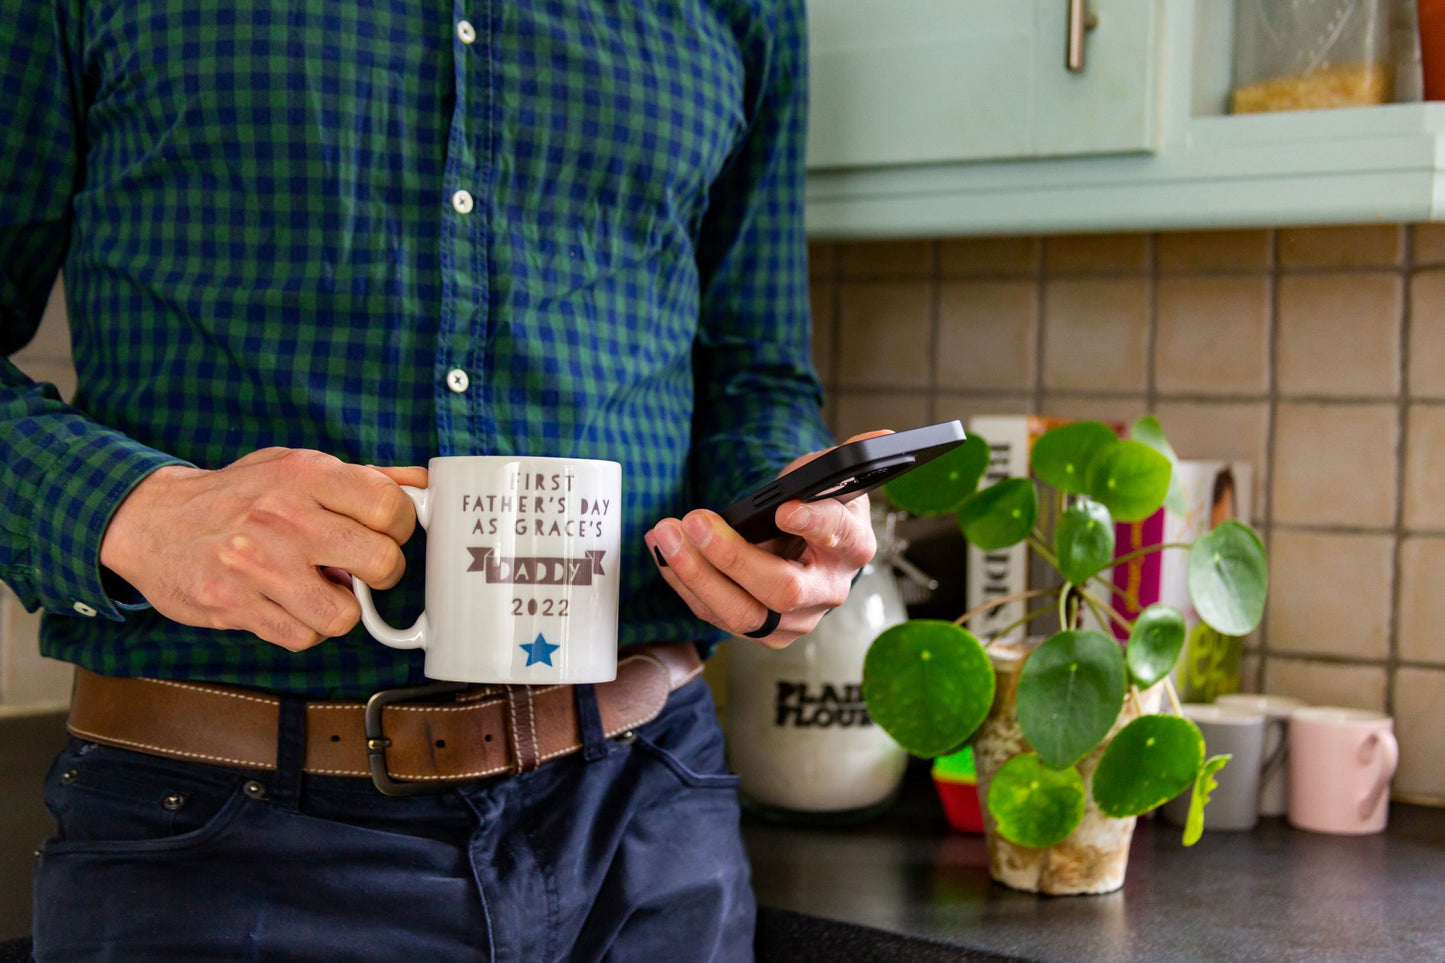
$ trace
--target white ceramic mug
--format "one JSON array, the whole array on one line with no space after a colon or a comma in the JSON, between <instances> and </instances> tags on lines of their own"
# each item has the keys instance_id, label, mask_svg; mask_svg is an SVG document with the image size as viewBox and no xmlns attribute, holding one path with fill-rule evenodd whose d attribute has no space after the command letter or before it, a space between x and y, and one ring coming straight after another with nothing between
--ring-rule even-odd
<instances>
[{"instance_id":1,"label":"white ceramic mug","mask_svg":"<svg viewBox=\"0 0 1445 963\"><path fill-rule=\"evenodd\" d=\"M425 675L438 680L484 683L548 684L605 682L616 678L616 665L621 529L621 467L617 462L570 458L493 456L451 456L430 459L428 489L402 488L416 505L417 518L428 537L425 561L425 611L409 629L398 629L385 622L376 611L368 586L352 577L367 631L379 641L395 648L425 648Z\"/></svg>"},{"instance_id":2,"label":"white ceramic mug","mask_svg":"<svg viewBox=\"0 0 1445 963\"><path fill-rule=\"evenodd\" d=\"M1257 822L1261 767L1265 739L1266 717L1262 712L1213 704L1186 703L1181 706L1183 716L1197 724L1204 738L1206 757L1228 753L1232 758L1216 775L1217 786L1204 810L1204 830L1209 831L1236 831L1253 829ZM1187 789L1162 807L1165 818L1175 825L1186 826L1193 790Z\"/></svg>"},{"instance_id":3,"label":"white ceramic mug","mask_svg":"<svg viewBox=\"0 0 1445 963\"><path fill-rule=\"evenodd\" d=\"M1298 828L1325 833L1354 835L1380 832L1386 827L1388 816L1388 790L1400 756L1391 718L1380 712L1336 707L1309 707L1296 710L1290 716L1290 788L1289 822Z\"/></svg>"},{"instance_id":4,"label":"white ceramic mug","mask_svg":"<svg viewBox=\"0 0 1445 963\"><path fill-rule=\"evenodd\" d=\"M1288 749L1288 725L1291 712L1306 705L1302 700L1287 696L1254 694L1229 694L1217 696L1216 705L1258 712L1265 716L1264 760L1261 765L1261 783L1259 797L1259 815L1272 817L1285 816L1288 810L1289 788Z\"/></svg>"}]
</instances>

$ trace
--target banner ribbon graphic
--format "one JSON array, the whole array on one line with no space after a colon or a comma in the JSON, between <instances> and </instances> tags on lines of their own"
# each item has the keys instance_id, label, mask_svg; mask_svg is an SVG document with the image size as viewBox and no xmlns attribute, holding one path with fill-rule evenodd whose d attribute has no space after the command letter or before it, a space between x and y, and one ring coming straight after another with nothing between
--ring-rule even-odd
<instances>
[{"instance_id":1,"label":"banner ribbon graphic","mask_svg":"<svg viewBox=\"0 0 1445 963\"><path fill-rule=\"evenodd\" d=\"M581 558L547 556L506 558L498 555L493 547L468 547L472 560L467 572L484 572L486 583L497 584L577 585L592 585L593 577L605 575L602 565L606 550L587 550Z\"/></svg>"}]
</instances>

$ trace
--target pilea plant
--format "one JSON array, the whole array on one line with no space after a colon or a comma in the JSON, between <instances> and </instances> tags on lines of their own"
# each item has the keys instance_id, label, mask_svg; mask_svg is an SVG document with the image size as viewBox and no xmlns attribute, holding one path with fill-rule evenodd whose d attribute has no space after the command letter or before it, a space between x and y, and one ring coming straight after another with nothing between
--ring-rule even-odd
<instances>
[{"instance_id":1,"label":"pilea plant","mask_svg":"<svg viewBox=\"0 0 1445 963\"><path fill-rule=\"evenodd\" d=\"M1184 614L1169 605L1151 604L1130 621L1116 611L1110 594L1122 591L1102 576L1114 565L1151 551L1188 551L1187 585L1200 619L1227 636L1248 634L1262 617L1267 587L1267 560L1256 532L1238 521L1224 521L1189 545L1154 545L1115 559L1115 522L1140 521L1181 498L1171 485L1177 460L1156 418L1136 421L1125 438L1101 422L1075 422L1053 428L1039 437L1031 452L1031 475L1056 489L1057 510L1041 522L1039 487L1033 478L1009 478L979 489L989 463L988 442L976 436L948 455L892 483L884 491L897 506L914 514L956 514L965 538L986 552L1025 542L1058 573L1060 585L1021 593L1037 607L995 635L1002 636L1046 613L1058 612L1060 629L1031 652L1019 672L1016 693L1017 719L1031 750L1011 758L994 777L985 802L1000 834L1021 846L1044 847L1067 838L1083 817L1088 793L1105 816L1139 816L1194 786L1185 844L1199 839L1204 806L1225 757L1205 758L1204 738L1194 723L1183 717L1169 675L1186 641ZM969 620L995 606L1018 601L1019 595L994 599L953 621L913 620L887 630L874 641L865 660L863 691L872 718L907 749L927 759L964 747L988 715L995 693L995 675L986 645L968 629ZM1077 765L1100 745L1118 720L1127 699L1140 713L1109 740L1087 787ZM1165 711L1150 713L1140 708L1140 692L1161 683L1169 696ZM1086 611L1102 626L1117 623L1128 636L1125 643L1083 624Z\"/></svg>"}]
</instances>

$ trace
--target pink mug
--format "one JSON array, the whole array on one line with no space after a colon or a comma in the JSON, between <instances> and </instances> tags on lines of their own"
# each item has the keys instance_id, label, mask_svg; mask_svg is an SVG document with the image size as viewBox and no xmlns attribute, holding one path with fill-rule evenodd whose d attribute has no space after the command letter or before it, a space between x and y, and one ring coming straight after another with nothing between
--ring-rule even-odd
<instances>
[{"instance_id":1,"label":"pink mug","mask_svg":"<svg viewBox=\"0 0 1445 963\"><path fill-rule=\"evenodd\" d=\"M1333 707L1305 707L1291 712L1289 728L1290 796L1288 819L1297 828L1324 833L1355 835L1381 832L1387 824L1390 782L1398 763L1399 754L1391 717L1374 711Z\"/></svg>"}]
</instances>

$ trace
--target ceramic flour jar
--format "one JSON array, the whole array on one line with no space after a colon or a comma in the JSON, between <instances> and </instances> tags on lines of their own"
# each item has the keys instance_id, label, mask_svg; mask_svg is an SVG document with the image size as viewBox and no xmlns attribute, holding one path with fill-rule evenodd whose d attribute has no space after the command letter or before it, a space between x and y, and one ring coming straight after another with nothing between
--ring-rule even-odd
<instances>
[{"instance_id":1,"label":"ceramic flour jar","mask_svg":"<svg viewBox=\"0 0 1445 963\"><path fill-rule=\"evenodd\" d=\"M894 799L907 763L907 753L870 719L861 693L862 667L867 648L879 633L907 618L894 570L887 560L896 547L875 514L880 550L859 575L846 603L823 618L814 631L777 651L745 638L728 641L728 701L726 725L730 766L739 776L743 807L762 817L794 822L845 823L863 820L882 811Z\"/></svg>"}]
</instances>

